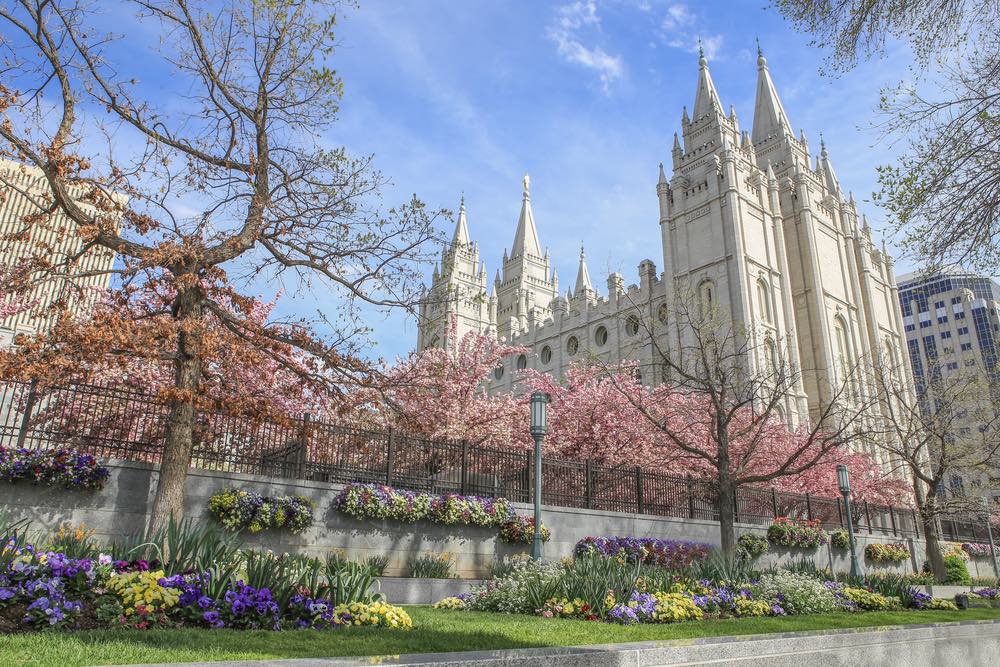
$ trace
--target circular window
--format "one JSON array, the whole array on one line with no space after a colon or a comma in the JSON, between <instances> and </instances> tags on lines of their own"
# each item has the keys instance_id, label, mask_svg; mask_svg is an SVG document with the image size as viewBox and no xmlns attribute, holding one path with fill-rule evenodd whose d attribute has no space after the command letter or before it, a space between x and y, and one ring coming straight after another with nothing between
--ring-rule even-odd
<instances>
[{"instance_id":1,"label":"circular window","mask_svg":"<svg viewBox=\"0 0 1000 667\"><path fill-rule=\"evenodd\" d=\"M665 303L660 305L657 311L657 318L661 324L666 324L668 320L669 310Z\"/></svg>"},{"instance_id":2,"label":"circular window","mask_svg":"<svg viewBox=\"0 0 1000 667\"><path fill-rule=\"evenodd\" d=\"M540 356L542 363L547 364L551 362L552 356L552 351L549 346L545 346L542 350Z\"/></svg>"},{"instance_id":3,"label":"circular window","mask_svg":"<svg viewBox=\"0 0 1000 667\"><path fill-rule=\"evenodd\" d=\"M516 366L518 370L522 370L526 369L527 365L527 361L526 356L522 354L517 359Z\"/></svg>"},{"instance_id":4,"label":"circular window","mask_svg":"<svg viewBox=\"0 0 1000 667\"><path fill-rule=\"evenodd\" d=\"M625 328L626 332L629 336L634 336L638 333L640 325L638 317L634 315L630 315L627 319Z\"/></svg>"},{"instance_id":5,"label":"circular window","mask_svg":"<svg viewBox=\"0 0 1000 667\"><path fill-rule=\"evenodd\" d=\"M607 329L603 326L599 326L595 332L595 341L597 345L602 347L607 344L608 338L608 333Z\"/></svg>"},{"instance_id":6,"label":"circular window","mask_svg":"<svg viewBox=\"0 0 1000 667\"><path fill-rule=\"evenodd\" d=\"M575 336L571 336L567 341L566 347L567 351L570 356L574 356L578 353L579 349L579 339Z\"/></svg>"},{"instance_id":7,"label":"circular window","mask_svg":"<svg viewBox=\"0 0 1000 667\"><path fill-rule=\"evenodd\" d=\"M504 370L503 365L496 367L493 374L495 379L498 380L502 379L504 374Z\"/></svg>"}]
</instances>

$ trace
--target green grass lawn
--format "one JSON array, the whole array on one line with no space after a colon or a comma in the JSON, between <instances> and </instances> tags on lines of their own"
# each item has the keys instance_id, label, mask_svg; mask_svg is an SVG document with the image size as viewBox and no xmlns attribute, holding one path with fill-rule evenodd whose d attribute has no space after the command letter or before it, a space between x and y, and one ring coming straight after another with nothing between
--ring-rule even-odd
<instances>
[{"instance_id":1,"label":"green grass lawn","mask_svg":"<svg viewBox=\"0 0 1000 667\"><path fill-rule=\"evenodd\" d=\"M537 647L693 638L697 637L988 619L1000 620L1000 609L978 609L958 611L840 613L794 617L715 620L674 624L625 627L603 623L474 612L437 610L427 607L409 607L416 628L409 632L361 628L327 631L256 632L221 630L160 630L144 631L122 630L41 633L0 636L0 665L77 665L321 657Z\"/></svg>"}]
</instances>

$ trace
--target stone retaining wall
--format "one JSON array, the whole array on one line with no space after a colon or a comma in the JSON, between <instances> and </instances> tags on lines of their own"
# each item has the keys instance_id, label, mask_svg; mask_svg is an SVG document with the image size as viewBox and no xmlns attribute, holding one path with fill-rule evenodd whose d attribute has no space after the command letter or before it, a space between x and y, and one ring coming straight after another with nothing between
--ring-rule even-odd
<instances>
[{"instance_id":1,"label":"stone retaining wall","mask_svg":"<svg viewBox=\"0 0 1000 667\"><path fill-rule=\"evenodd\" d=\"M208 520L207 507L209 496L228 486L251 488L265 495L304 495L316 503L315 525L298 535L283 530L244 535L249 546L284 551L324 555L334 549L344 550L350 558L361 559L374 554L388 554L390 559L386 575L404 575L408 559L421 554L448 552L454 557L456 575L463 578L482 578L493 559L530 550L527 545L510 545L500 541L494 529L424 523L402 524L397 522L353 519L336 511L331 503L342 486L324 483L199 470L192 470L187 477L185 512L188 517ZM53 530L63 523L84 524L96 530L101 539L112 539L142 530L153 498L157 473L152 465L114 460L109 465L111 475L103 491L93 492L34 486L25 483L0 485L0 502L14 518L31 518L38 528ZM554 559L570 555L577 540L587 536L623 535L691 540L719 544L719 528L716 522L545 506L542 519L552 532L552 540L545 545L545 557ZM832 565L837 572L850 569L847 553L826 547L806 553L791 550L773 551L762 558L763 565L809 558L821 566ZM911 573L922 565L923 541L880 535L860 535L859 550L869 542L903 541L910 547L911 559L898 566L873 566L869 568ZM992 576L992 566L988 560L968 563L973 576ZM766 526L739 524L738 533L751 532L764 533ZM518 512L530 515L532 507L517 503Z\"/></svg>"}]
</instances>

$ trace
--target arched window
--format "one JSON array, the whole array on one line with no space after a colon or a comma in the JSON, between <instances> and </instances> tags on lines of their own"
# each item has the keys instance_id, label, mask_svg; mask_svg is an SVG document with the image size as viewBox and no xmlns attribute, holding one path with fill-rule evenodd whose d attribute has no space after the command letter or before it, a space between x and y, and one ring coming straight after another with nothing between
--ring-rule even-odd
<instances>
[{"instance_id":1,"label":"arched window","mask_svg":"<svg viewBox=\"0 0 1000 667\"><path fill-rule=\"evenodd\" d=\"M626 321L625 330L628 336L635 336L639 331L640 323L638 318L634 315L629 315Z\"/></svg>"},{"instance_id":2,"label":"arched window","mask_svg":"<svg viewBox=\"0 0 1000 667\"><path fill-rule=\"evenodd\" d=\"M774 411L775 417L779 420L787 423L785 412L783 407L779 404L775 406Z\"/></svg>"},{"instance_id":3,"label":"arched window","mask_svg":"<svg viewBox=\"0 0 1000 667\"><path fill-rule=\"evenodd\" d=\"M852 356L847 326L843 318L838 315L834 320L835 351L836 357L835 363L839 376L840 382L849 382L853 393L857 394L856 380L854 373L854 361Z\"/></svg>"},{"instance_id":4,"label":"arched window","mask_svg":"<svg viewBox=\"0 0 1000 667\"><path fill-rule=\"evenodd\" d=\"M765 339L764 347L765 365L766 372L773 375L777 369L777 352L775 343L772 338L769 337Z\"/></svg>"},{"instance_id":5,"label":"arched window","mask_svg":"<svg viewBox=\"0 0 1000 667\"><path fill-rule=\"evenodd\" d=\"M501 364L495 368L493 375L496 380L501 380L504 375L504 368Z\"/></svg>"},{"instance_id":6,"label":"arched window","mask_svg":"<svg viewBox=\"0 0 1000 667\"><path fill-rule=\"evenodd\" d=\"M757 289L758 311L761 321L769 324L772 323L771 308L768 286L762 278L757 281Z\"/></svg>"},{"instance_id":7,"label":"arched window","mask_svg":"<svg viewBox=\"0 0 1000 667\"><path fill-rule=\"evenodd\" d=\"M606 328L602 325L596 329L594 338L596 343L600 348L607 344L608 340L608 332Z\"/></svg>"},{"instance_id":8,"label":"arched window","mask_svg":"<svg viewBox=\"0 0 1000 667\"><path fill-rule=\"evenodd\" d=\"M552 351L550 347L546 345L542 350L540 356L541 360L543 364L550 364L552 357Z\"/></svg>"},{"instance_id":9,"label":"arched window","mask_svg":"<svg viewBox=\"0 0 1000 667\"><path fill-rule=\"evenodd\" d=\"M714 284L710 279L706 279L699 284L698 291L700 313L702 317L708 316L712 311L715 305L715 293Z\"/></svg>"},{"instance_id":10,"label":"arched window","mask_svg":"<svg viewBox=\"0 0 1000 667\"><path fill-rule=\"evenodd\" d=\"M522 370L526 369L527 365L527 360L526 356L522 354L518 357L516 362L516 366L518 370Z\"/></svg>"},{"instance_id":11,"label":"arched window","mask_svg":"<svg viewBox=\"0 0 1000 667\"><path fill-rule=\"evenodd\" d=\"M571 336L567 341L566 345L566 349L569 356L574 356L578 353L579 349L579 339L575 336Z\"/></svg>"}]
</instances>

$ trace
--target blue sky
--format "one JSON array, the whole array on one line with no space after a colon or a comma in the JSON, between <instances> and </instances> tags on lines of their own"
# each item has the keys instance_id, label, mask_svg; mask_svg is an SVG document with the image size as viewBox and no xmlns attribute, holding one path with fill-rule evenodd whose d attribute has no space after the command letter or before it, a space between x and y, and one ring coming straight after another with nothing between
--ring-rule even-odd
<instances>
[{"instance_id":1,"label":"blue sky","mask_svg":"<svg viewBox=\"0 0 1000 667\"><path fill-rule=\"evenodd\" d=\"M345 99L330 138L357 153L374 153L378 167L394 181L386 201L397 201L413 191L433 207L457 208L461 192L465 193L471 235L480 245L491 278L512 239L519 210L522 174L531 173L533 205L542 243L549 248L564 287L575 279L580 243L585 242L591 276L602 291L609 271L621 271L628 282L637 282L636 265L647 256L662 267L655 183L659 161L669 165L672 136L679 128L682 106L692 106L696 81L698 38L702 40L723 105L734 104L743 127L751 126L756 74L755 36L759 38L793 127L804 129L815 154L822 131L843 187L852 191L878 231L884 216L867 201L876 188L875 166L889 161L891 152L871 126L880 86L905 78L908 59L902 49L890 49L892 57L859 68L837 79L820 75L825 56L759 0L699 3L649 0L578 0L560 3L366 0L340 22L340 48L332 61L345 81ZM415 344L415 323L397 315L386 319L373 315L375 354L388 358L405 353Z\"/></svg>"}]
</instances>

